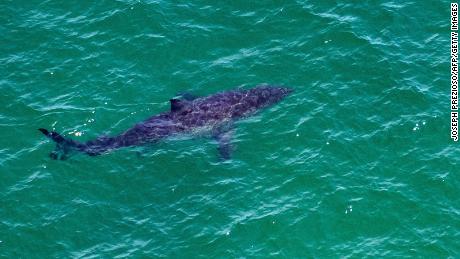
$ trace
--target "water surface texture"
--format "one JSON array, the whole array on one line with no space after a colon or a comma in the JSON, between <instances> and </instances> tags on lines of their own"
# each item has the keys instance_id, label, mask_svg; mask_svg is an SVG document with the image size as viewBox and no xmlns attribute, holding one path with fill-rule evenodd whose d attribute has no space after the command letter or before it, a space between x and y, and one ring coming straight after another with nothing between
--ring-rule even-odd
<instances>
[{"instance_id":1,"label":"water surface texture","mask_svg":"<svg viewBox=\"0 0 460 259\"><path fill-rule=\"evenodd\" d=\"M0 4L0 102L0 256L29 258L108 257L235 258L272 256L288 258L389 257L458 258L460 249L459 146L450 140L449 105L450 3L446 1L177 1L114 1L2 0ZM230 161L218 160L215 141L204 138L180 138L141 148L127 148L97 157L79 155L65 161L53 161L47 156L55 146L36 129L41 127L55 130L80 141L88 140L103 134L118 134L139 121L169 108L168 100L181 91L203 96L240 87L248 88L262 83L287 85L296 91L280 103L237 123L233 143L237 147Z\"/></svg>"}]
</instances>

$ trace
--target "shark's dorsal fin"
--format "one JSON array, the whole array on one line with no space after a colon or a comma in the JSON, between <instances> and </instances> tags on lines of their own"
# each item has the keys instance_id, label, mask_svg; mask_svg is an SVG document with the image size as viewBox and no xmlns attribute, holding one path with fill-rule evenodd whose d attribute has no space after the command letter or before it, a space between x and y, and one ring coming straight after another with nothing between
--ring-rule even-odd
<instances>
[{"instance_id":1,"label":"shark's dorsal fin","mask_svg":"<svg viewBox=\"0 0 460 259\"><path fill-rule=\"evenodd\" d=\"M174 99L170 99L171 111L173 112L182 110L185 107L187 103L187 101L182 100L172 98Z\"/></svg>"}]
</instances>

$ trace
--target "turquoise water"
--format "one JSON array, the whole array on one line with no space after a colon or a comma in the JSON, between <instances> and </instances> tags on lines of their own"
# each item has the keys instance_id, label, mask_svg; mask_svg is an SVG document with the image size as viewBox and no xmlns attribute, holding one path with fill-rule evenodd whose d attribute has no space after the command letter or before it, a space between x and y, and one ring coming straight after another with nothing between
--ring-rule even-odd
<instances>
[{"instance_id":1,"label":"turquoise water","mask_svg":"<svg viewBox=\"0 0 460 259\"><path fill-rule=\"evenodd\" d=\"M268 2L228 1L221 3L213 1L172 2L164 1L0 1L0 67L0 167L0 256L13 258L86 257L116 257L227 258L254 257L317 258L406 257L457 258L460 250L460 207L458 169L460 151L450 139L449 94L449 1L272 1ZM148 147L122 149L100 157L76 156L66 161L53 161L47 156L54 146L36 130L40 127L49 128L81 141L103 134L116 134L145 118L168 109L168 100L180 91L202 96L242 86L248 88L263 83L288 85L296 92L280 103L236 124L235 151L231 160L222 162L217 158L216 142L204 138L172 140Z\"/></svg>"}]
</instances>

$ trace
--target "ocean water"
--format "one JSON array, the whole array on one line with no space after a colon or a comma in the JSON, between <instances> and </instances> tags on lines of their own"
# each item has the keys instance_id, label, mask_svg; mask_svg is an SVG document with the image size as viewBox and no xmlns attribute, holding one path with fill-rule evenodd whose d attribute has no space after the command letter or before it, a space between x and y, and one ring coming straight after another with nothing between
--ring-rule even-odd
<instances>
[{"instance_id":1,"label":"ocean water","mask_svg":"<svg viewBox=\"0 0 460 259\"><path fill-rule=\"evenodd\" d=\"M0 101L0 258L31 258L161 257L170 258L343 258L380 257L458 258L460 254L459 146L450 139L449 107L450 1L241 1L114 1L2 0L0 4ZM223 162L218 159L215 142L205 138L171 140L152 146L122 149L99 157L75 156L65 161L53 161L47 156L55 146L36 129L40 127L53 129L77 140L88 140L103 134L118 134L138 121L168 109L168 100L181 91L203 96L242 86L248 88L262 83L290 85L296 92L280 103L237 123L233 142L236 147L231 160Z\"/></svg>"}]
</instances>

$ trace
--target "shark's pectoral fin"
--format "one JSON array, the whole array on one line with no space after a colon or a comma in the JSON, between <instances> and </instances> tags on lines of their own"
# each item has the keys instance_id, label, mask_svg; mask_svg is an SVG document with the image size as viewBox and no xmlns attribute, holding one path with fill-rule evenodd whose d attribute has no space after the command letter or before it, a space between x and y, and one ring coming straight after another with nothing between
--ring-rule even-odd
<instances>
[{"instance_id":1,"label":"shark's pectoral fin","mask_svg":"<svg viewBox=\"0 0 460 259\"><path fill-rule=\"evenodd\" d=\"M215 140L217 140L218 144L218 149L220 157L223 160L227 160L231 158L231 154L233 150L233 147L231 142L233 134L233 130L231 129L226 129L220 128L215 131L213 135Z\"/></svg>"},{"instance_id":2,"label":"shark's pectoral fin","mask_svg":"<svg viewBox=\"0 0 460 259\"><path fill-rule=\"evenodd\" d=\"M233 149L231 142L231 132L228 131L217 136L216 138L218 142L218 148L217 148L221 159L223 160L227 160L231 158L231 154Z\"/></svg>"}]
</instances>

